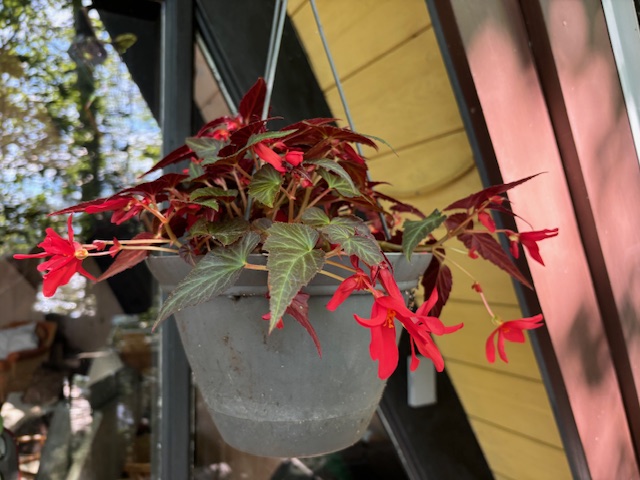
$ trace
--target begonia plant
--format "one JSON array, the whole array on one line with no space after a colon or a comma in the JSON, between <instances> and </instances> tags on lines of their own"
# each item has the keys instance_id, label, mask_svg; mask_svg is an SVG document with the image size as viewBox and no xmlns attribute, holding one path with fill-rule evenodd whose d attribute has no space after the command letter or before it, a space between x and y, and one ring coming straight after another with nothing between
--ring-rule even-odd
<instances>
[{"instance_id":1,"label":"begonia plant","mask_svg":"<svg viewBox=\"0 0 640 480\"><path fill-rule=\"evenodd\" d=\"M15 259L49 258L37 268L44 273L43 294L50 297L77 272L92 280L103 280L130 268L157 251L179 255L195 267L163 303L156 325L174 312L205 301L232 287L244 269L268 271L269 311L262 317L270 322L268 330L283 326L282 317L288 313L307 329L321 354L321 348L305 306L308 296L301 290L317 275L327 275L341 282L327 308L334 311L354 291L367 291L374 297L370 318L354 315L356 321L371 332L370 355L378 364L379 378L388 378L397 366L396 326L403 328L409 333L412 355L411 370L418 366L416 350L433 361L438 372L444 368L443 358L431 336L453 333L464 325L447 326L438 318L453 285L446 248L454 240L461 242L472 258L481 257L504 270L526 286L531 286L499 243L499 234L508 238L511 256L518 258L521 244L533 259L543 264L537 242L557 235L557 229L518 233L496 227L491 212L515 216L505 195L507 191L533 178L490 187L426 215L416 208L377 191L378 183L368 180L366 159L355 148L356 143L377 149L376 139L337 126L333 118L318 118L302 121L273 132L267 128L268 121L260 118L265 98L265 81L259 80L240 102L237 116L227 116L211 121L183 145L158 162L147 174L169 169L174 171L111 195L58 211L54 215L69 214L67 239L49 228L37 254L15 254ZM409 261L415 252L431 252L434 257L422 279L426 301L415 311L407 307L385 253L402 251ZM128 240L113 238L84 244L75 240L71 215L80 212L95 214L110 212L115 225L138 218L147 230ZM497 327L485 342L488 361L495 361L495 336L500 358L507 362L504 341L524 342L523 330L541 326L542 315L505 322L491 310L477 281L471 283L486 305L490 319ZM81 266L85 258L103 255L115 257L112 266L96 279ZM251 252L266 255L266 263L249 262ZM352 267L336 261L337 257L350 257ZM342 276L324 268L330 265L344 272Z\"/></svg>"}]
</instances>

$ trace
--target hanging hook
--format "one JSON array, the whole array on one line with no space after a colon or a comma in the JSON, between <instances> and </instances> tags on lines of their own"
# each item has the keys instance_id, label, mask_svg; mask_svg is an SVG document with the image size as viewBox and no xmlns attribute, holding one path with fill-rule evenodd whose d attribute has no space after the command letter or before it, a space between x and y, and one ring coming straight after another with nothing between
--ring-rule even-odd
<instances>
[{"instance_id":1,"label":"hanging hook","mask_svg":"<svg viewBox=\"0 0 640 480\"><path fill-rule=\"evenodd\" d=\"M286 16L287 4L287 0L276 0L273 18L265 71L266 94L262 114L262 120L266 119L268 114L276 71L276 67L279 55L280 48Z\"/></svg>"},{"instance_id":2,"label":"hanging hook","mask_svg":"<svg viewBox=\"0 0 640 480\"><path fill-rule=\"evenodd\" d=\"M278 59L286 16L287 0L276 0L273 17L266 63L265 68L265 82L266 86L265 97L261 118L262 120L266 120L269 110ZM245 220L249 220L254 197L249 197L244 216Z\"/></svg>"}]
</instances>

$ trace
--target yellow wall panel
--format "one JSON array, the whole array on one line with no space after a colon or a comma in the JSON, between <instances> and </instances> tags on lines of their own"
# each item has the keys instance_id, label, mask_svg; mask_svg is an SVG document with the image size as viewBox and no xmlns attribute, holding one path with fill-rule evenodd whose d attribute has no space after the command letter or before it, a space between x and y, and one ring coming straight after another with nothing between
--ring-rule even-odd
<instances>
[{"instance_id":1,"label":"yellow wall panel","mask_svg":"<svg viewBox=\"0 0 640 480\"><path fill-rule=\"evenodd\" d=\"M287 11L289 16L294 16L299 9L305 4L309 4L308 0L289 0L287 3Z\"/></svg>"},{"instance_id":2,"label":"yellow wall panel","mask_svg":"<svg viewBox=\"0 0 640 480\"><path fill-rule=\"evenodd\" d=\"M427 139L458 131L463 126L433 32L429 30L415 37L379 61L369 65L345 81L343 86L357 131L382 138L397 150ZM325 94L330 107L337 118L344 118L338 92L334 88ZM388 147L382 146L381 153L389 152ZM377 152L371 149L366 155L371 156Z\"/></svg>"},{"instance_id":3,"label":"yellow wall panel","mask_svg":"<svg viewBox=\"0 0 640 480\"><path fill-rule=\"evenodd\" d=\"M518 480L539 480L543 479L562 480L572 478L565 455L564 450L543 444L517 434L472 418L469 419L473 428L491 467L499 475Z\"/></svg>"},{"instance_id":4,"label":"yellow wall panel","mask_svg":"<svg viewBox=\"0 0 640 480\"><path fill-rule=\"evenodd\" d=\"M462 129L455 133L417 144L398 151L397 154L390 152L376 157L372 157L369 166L373 178L383 179L391 185L382 185L379 190L398 199L423 196L450 184L459 178L466 175L470 169L475 169L473 155L466 139L466 133Z\"/></svg>"},{"instance_id":5,"label":"yellow wall panel","mask_svg":"<svg viewBox=\"0 0 640 480\"><path fill-rule=\"evenodd\" d=\"M425 0L353 0L346 2L342 0L320 0L316 2L319 14L340 78L345 78L402 44L417 33L429 27L430 23ZM319 84L324 91L335 83L318 33L310 4L307 2L292 18L310 59ZM403 15L397 14L400 8Z\"/></svg>"},{"instance_id":6,"label":"yellow wall panel","mask_svg":"<svg viewBox=\"0 0 640 480\"><path fill-rule=\"evenodd\" d=\"M562 443L553 417L544 385L539 381L517 377L505 378L505 374L449 360L447 364L447 368L468 415L485 420L512 431L525 432L527 436L562 449Z\"/></svg>"},{"instance_id":7,"label":"yellow wall panel","mask_svg":"<svg viewBox=\"0 0 640 480\"><path fill-rule=\"evenodd\" d=\"M507 342L506 351L509 361L508 365L499 360L492 364L488 363L485 354L485 341L495 328L482 304L456 301L450 301L443 311L441 318L445 324L451 325L463 322L465 326L460 330L452 334L434 337L445 358L445 369L449 358L494 371L520 376L536 380L540 379L539 370L529 342L522 344L518 344ZM500 306L494 313L503 315L505 319L517 318L521 315L518 307Z\"/></svg>"}]
</instances>

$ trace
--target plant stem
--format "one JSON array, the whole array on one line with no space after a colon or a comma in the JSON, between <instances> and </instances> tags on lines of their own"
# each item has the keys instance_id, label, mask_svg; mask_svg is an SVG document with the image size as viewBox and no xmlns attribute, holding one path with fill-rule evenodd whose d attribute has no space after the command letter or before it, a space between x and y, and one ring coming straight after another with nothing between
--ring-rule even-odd
<instances>
[{"instance_id":1,"label":"plant stem","mask_svg":"<svg viewBox=\"0 0 640 480\"><path fill-rule=\"evenodd\" d=\"M317 182L321 177L316 173L314 171L311 183L312 181L312 186L307 188L306 189L304 197L300 207L299 213L294 221L299 222L306 209L309 208L308 204L310 200L313 190Z\"/></svg>"},{"instance_id":2,"label":"plant stem","mask_svg":"<svg viewBox=\"0 0 640 480\"><path fill-rule=\"evenodd\" d=\"M310 202L306 208L307 209L308 209L316 205L322 198L328 194L331 190L332 189L328 188L326 190L319 195L312 201Z\"/></svg>"},{"instance_id":3,"label":"plant stem","mask_svg":"<svg viewBox=\"0 0 640 480\"><path fill-rule=\"evenodd\" d=\"M432 252L437 258L441 259L444 264L445 260L447 263L451 263L459 269L468 276L475 282L477 283L477 282L474 276L458 263L448 257L445 258L442 254L437 251Z\"/></svg>"},{"instance_id":4,"label":"plant stem","mask_svg":"<svg viewBox=\"0 0 640 480\"><path fill-rule=\"evenodd\" d=\"M245 263L244 266L244 268L251 270L262 271L268 271L267 266L265 265L259 265L255 264Z\"/></svg>"},{"instance_id":5,"label":"plant stem","mask_svg":"<svg viewBox=\"0 0 640 480\"><path fill-rule=\"evenodd\" d=\"M247 207L247 198L239 180L237 173L238 168L234 168L232 172L233 175L241 197L243 205L246 210Z\"/></svg>"},{"instance_id":6,"label":"plant stem","mask_svg":"<svg viewBox=\"0 0 640 480\"><path fill-rule=\"evenodd\" d=\"M140 239L122 240L118 240L118 243L125 245L146 244L151 243L169 243L169 239ZM112 245L117 242L111 241L101 241L107 245Z\"/></svg>"},{"instance_id":7,"label":"plant stem","mask_svg":"<svg viewBox=\"0 0 640 480\"><path fill-rule=\"evenodd\" d=\"M341 282L345 280L345 278L331 272L326 271L324 270L320 270L318 273L322 274L329 277L333 278Z\"/></svg>"},{"instance_id":8,"label":"plant stem","mask_svg":"<svg viewBox=\"0 0 640 480\"><path fill-rule=\"evenodd\" d=\"M357 271L353 268L338 262L336 262L329 260L325 260L325 264L328 264L351 272L354 273Z\"/></svg>"}]
</instances>

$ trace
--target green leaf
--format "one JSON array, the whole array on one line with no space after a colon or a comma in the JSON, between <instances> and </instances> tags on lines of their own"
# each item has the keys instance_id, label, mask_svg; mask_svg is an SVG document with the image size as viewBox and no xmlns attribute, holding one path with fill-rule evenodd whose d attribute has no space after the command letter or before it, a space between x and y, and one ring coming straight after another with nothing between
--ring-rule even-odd
<instances>
[{"instance_id":1,"label":"green leaf","mask_svg":"<svg viewBox=\"0 0 640 480\"><path fill-rule=\"evenodd\" d=\"M336 190L338 193L344 197L350 198L359 196L360 192L356 188L351 181L351 184L339 176L324 170L319 170L318 172L323 179L327 182L329 188Z\"/></svg>"},{"instance_id":2,"label":"green leaf","mask_svg":"<svg viewBox=\"0 0 640 480\"><path fill-rule=\"evenodd\" d=\"M340 243L342 248L349 256L353 255L357 256L363 262L371 266L376 265L384 261L384 257L377 242L372 238L360 236L351 236Z\"/></svg>"},{"instance_id":3,"label":"green leaf","mask_svg":"<svg viewBox=\"0 0 640 480\"><path fill-rule=\"evenodd\" d=\"M375 265L381 263L384 259L377 242L370 232L366 224L360 219L354 216L341 216L330 219L320 208L312 207L303 214L302 219L304 223L319 229L326 236L330 243L335 244L339 244L346 254L351 255L355 255L368 265Z\"/></svg>"},{"instance_id":4,"label":"green leaf","mask_svg":"<svg viewBox=\"0 0 640 480\"><path fill-rule=\"evenodd\" d=\"M221 188L217 187L203 187L195 190L191 192L190 197L193 200L197 200L203 198L212 198L223 199L223 201L231 201L238 195L238 191L234 189L225 190Z\"/></svg>"},{"instance_id":5,"label":"green leaf","mask_svg":"<svg viewBox=\"0 0 640 480\"><path fill-rule=\"evenodd\" d=\"M306 210L303 214L301 218L302 222L313 227L318 228L330 224L331 220L325 212L321 209L317 207L311 207Z\"/></svg>"},{"instance_id":6,"label":"green leaf","mask_svg":"<svg viewBox=\"0 0 640 480\"><path fill-rule=\"evenodd\" d=\"M323 234L327 237L330 243L339 244L347 255L355 255L368 265L375 265L380 263L385 259L377 242L370 232L366 224L360 219L354 216L342 216L331 219L330 224L320 228Z\"/></svg>"},{"instance_id":7,"label":"green leaf","mask_svg":"<svg viewBox=\"0 0 640 480\"><path fill-rule=\"evenodd\" d=\"M273 203L283 181L283 177L274 167L269 164L264 164L255 174L249 188L249 194L257 201L269 207L273 207Z\"/></svg>"},{"instance_id":8,"label":"green leaf","mask_svg":"<svg viewBox=\"0 0 640 480\"><path fill-rule=\"evenodd\" d=\"M322 168L319 172L323 179L328 183L330 187L336 189L342 196L349 197L359 196L360 194L351 177L341 165L334 161L329 159L318 159L305 162L307 164L317 165ZM327 172L331 172L333 174L327 174Z\"/></svg>"},{"instance_id":9,"label":"green leaf","mask_svg":"<svg viewBox=\"0 0 640 480\"><path fill-rule=\"evenodd\" d=\"M447 217L438 210L436 208L429 216L424 219L416 221L408 220L403 223L403 231L402 248L407 260L410 260L413 251L419 243L423 241L430 233L442 224Z\"/></svg>"},{"instance_id":10,"label":"green leaf","mask_svg":"<svg viewBox=\"0 0 640 480\"><path fill-rule=\"evenodd\" d=\"M357 234L368 237L374 238L370 231L370 230L366 223L361 219L355 216L351 215L341 216L331 219L331 223L332 225L349 227L354 229Z\"/></svg>"},{"instance_id":11,"label":"green leaf","mask_svg":"<svg viewBox=\"0 0 640 480\"><path fill-rule=\"evenodd\" d=\"M155 329L162 321L175 312L187 307L199 304L208 300L212 297L221 294L233 285L241 273L249 255L258 244L260 240L260 236L254 232L250 232L230 247L219 247L210 251L178 285L163 304L153 328Z\"/></svg>"},{"instance_id":12,"label":"green leaf","mask_svg":"<svg viewBox=\"0 0 640 480\"><path fill-rule=\"evenodd\" d=\"M262 217L264 218L259 218L255 220L251 223L251 229L261 234L266 234L269 228L272 226L273 222L271 219L266 218Z\"/></svg>"},{"instance_id":13,"label":"green leaf","mask_svg":"<svg viewBox=\"0 0 640 480\"><path fill-rule=\"evenodd\" d=\"M257 144L265 140L267 140L285 137L297 131L293 129L292 130L278 131L270 132L272 131L252 135L244 148L245 149L252 146Z\"/></svg>"},{"instance_id":14,"label":"green leaf","mask_svg":"<svg viewBox=\"0 0 640 480\"><path fill-rule=\"evenodd\" d=\"M189 173L189 179L187 180L193 180L200 177L205 174L205 171L201 164L193 162L190 162L188 171Z\"/></svg>"},{"instance_id":15,"label":"green leaf","mask_svg":"<svg viewBox=\"0 0 640 480\"><path fill-rule=\"evenodd\" d=\"M191 203L208 207L214 210L214 211L218 211L219 207L219 203L216 199L208 198L210 199L198 200L192 200L192 202Z\"/></svg>"},{"instance_id":16,"label":"green leaf","mask_svg":"<svg viewBox=\"0 0 640 480\"><path fill-rule=\"evenodd\" d=\"M368 265L375 265L381 263L384 259L377 241L370 235L365 236L358 234L354 226L344 223L333 223L321 229L327 237L330 243L339 244L347 255L355 255Z\"/></svg>"},{"instance_id":17,"label":"green leaf","mask_svg":"<svg viewBox=\"0 0 640 480\"><path fill-rule=\"evenodd\" d=\"M213 222L203 219L199 219L190 229L192 236L210 235L219 241L224 245L230 245L250 230L250 223L242 218L234 218L234 219L218 222Z\"/></svg>"},{"instance_id":18,"label":"green leaf","mask_svg":"<svg viewBox=\"0 0 640 480\"><path fill-rule=\"evenodd\" d=\"M270 332L274 328L277 322L283 315L295 296L321 269L324 263L324 251L314 248L320 234L312 228L303 224L274 223L268 232L269 236L264 245L264 249L269 252L267 264L269 273L270 311Z\"/></svg>"},{"instance_id":19,"label":"green leaf","mask_svg":"<svg viewBox=\"0 0 640 480\"><path fill-rule=\"evenodd\" d=\"M221 222L214 222L209 224L208 230L210 234L224 245L230 245L236 241L247 232L250 230L250 223L246 220L242 218L235 218L230 220Z\"/></svg>"},{"instance_id":20,"label":"green leaf","mask_svg":"<svg viewBox=\"0 0 640 480\"><path fill-rule=\"evenodd\" d=\"M327 237L328 241L332 244L341 244L350 237L355 235L355 230L352 226L337 224L330 224L321 228L322 233Z\"/></svg>"},{"instance_id":21,"label":"green leaf","mask_svg":"<svg viewBox=\"0 0 640 480\"><path fill-rule=\"evenodd\" d=\"M190 137L186 139L186 145L193 150L199 158L205 160L207 164L214 163L219 159L218 154L222 144L222 142L211 137Z\"/></svg>"}]
</instances>

